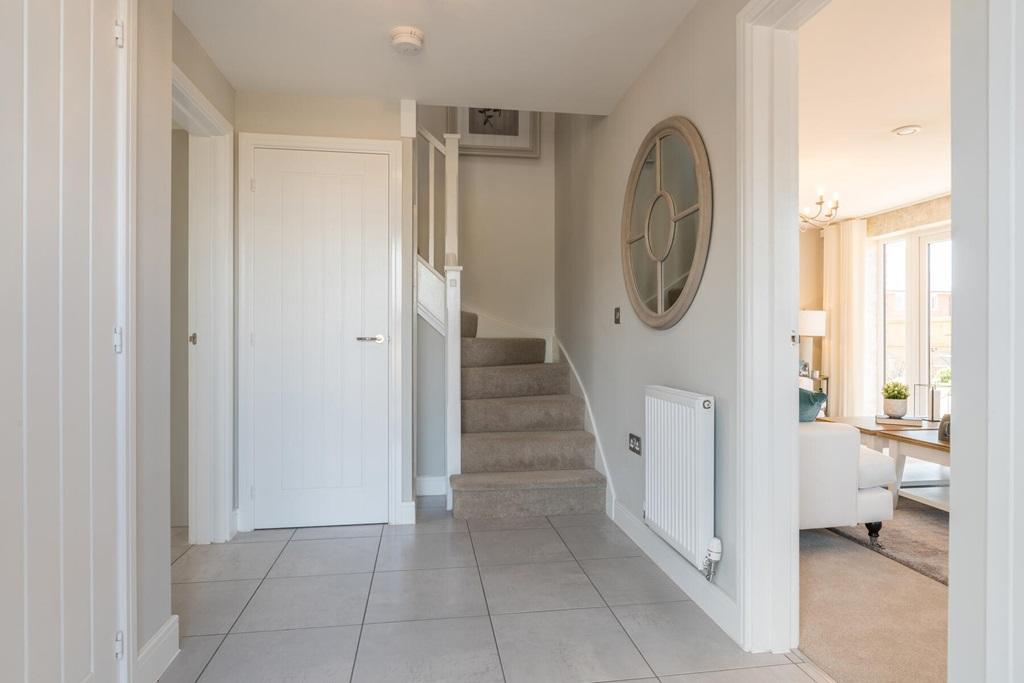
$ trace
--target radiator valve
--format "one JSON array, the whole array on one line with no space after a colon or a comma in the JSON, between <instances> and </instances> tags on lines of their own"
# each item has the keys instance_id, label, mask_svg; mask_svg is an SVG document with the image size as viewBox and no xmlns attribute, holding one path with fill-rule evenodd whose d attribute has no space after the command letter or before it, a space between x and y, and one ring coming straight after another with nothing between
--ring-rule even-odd
<instances>
[{"instance_id":1,"label":"radiator valve","mask_svg":"<svg viewBox=\"0 0 1024 683\"><path fill-rule=\"evenodd\" d=\"M703 571L707 581L713 581L717 568L722 556L722 544L720 538L713 537L709 543L703 566Z\"/></svg>"}]
</instances>

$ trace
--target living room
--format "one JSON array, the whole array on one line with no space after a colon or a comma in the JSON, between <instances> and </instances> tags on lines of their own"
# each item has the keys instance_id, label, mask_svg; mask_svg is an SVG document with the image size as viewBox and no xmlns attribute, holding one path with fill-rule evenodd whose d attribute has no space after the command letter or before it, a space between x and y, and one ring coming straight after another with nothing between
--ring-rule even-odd
<instances>
[{"instance_id":1,"label":"living room","mask_svg":"<svg viewBox=\"0 0 1024 683\"><path fill-rule=\"evenodd\" d=\"M950 18L948 2L860 2L835 0L800 30L800 361L798 382L801 390L801 649L838 680L945 680L950 461L948 441L952 391L951 304L953 257L950 230ZM849 54L860 52L860 70L843 69Z\"/></svg>"}]
</instances>

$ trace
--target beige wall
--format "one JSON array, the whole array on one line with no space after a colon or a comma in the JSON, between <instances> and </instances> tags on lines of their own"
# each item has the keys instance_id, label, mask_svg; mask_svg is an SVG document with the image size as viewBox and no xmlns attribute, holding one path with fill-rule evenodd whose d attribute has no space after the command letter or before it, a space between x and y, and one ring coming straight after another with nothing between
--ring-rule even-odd
<instances>
[{"instance_id":1,"label":"beige wall","mask_svg":"<svg viewBox=\"0 0 1024 683\"><path fill-rule=\"evenodd\" d=\"M809 229L800 233L799 247L800 251L799 295L800 297L800 310L823 310L823 273L824 243L821 230ZM821 354L822 342L821 338L814 338L812 343L813 349L812 369L821 369Z\"/></svg>"},{"instance_id":2,"label":"beige wall","mask_svg":"<svg viewBox=\"0 0 1024 683\"><path fill-rule=\"evenodd\" d=\"M137 172L136 312L137 396L136 433L137 500L136 541L138 620L137 642L142 648L170 616L170 429L170 367L171 139L172 126L171 115L172 17L171 0L140 0L138 9Z\"/></svg>"},{"instance_id":3,"label":"beige wall","mask_svg":"<svg viewBox=\"0 0 1024 683\"><path fill-rule=\"evenodd\" d=\"M188 192L189 134L183 130L174 130L172 134L171 205L171 399L170 407L171 433L170 453L171 525L176 526L187 526L188 522L188 347L185 341L189 333L188 273Z\"/></svg>"},{"instance_id":4,"label":"beige wall","mask_svg":"<svg viewBox=\"0 0 1024 683\"><path fill-rule=\"evenodd\" d=\"M314 136L383 139L397 139L400 134L400 102L368 99L322 97L239 91L235 99L235 124L236 131Z\"/></svg>"},{"instance_id":5,"label":"beige wall","mask_svg":"<svg viewBox=\"0 0 1024 683\"><path fill-rule=\"evenodd\" d=\"M230 122L234 122L235 108L235 90L231 84L218 69L199 42L195 38L189 29L174 15L172 30L172 56L174 64L196 85L224 117Z\"/></svg>"},{"instance_id":6,"label":"beige wall","mask_svg":"<svg viewBox=\"0 0 1024 683\"><path fill-rule=\"evenodd\" d=\"M556 332L578 370L589 397L619 503L640 519L643 500L643 460L627 451L627 434L643 432L643 386L662 383L716 396L716 531L725 548L716 584L735 597L737 588L737 530L736 447L737 415L738 226L736 219L736 14L747 0L704 0L696 5L677 31L607 117L558 116L556 139ZM714 185L714 221L709 255L702 283L688 314L673 328L661 332L644 326L632 311L624 286L620 261L620 219L626 180L638 146L652 125L671 115L685 115L695 122L707 146ZM622 325L613 325L613 308L622 306Z\"/></svg>"}]
</instances>

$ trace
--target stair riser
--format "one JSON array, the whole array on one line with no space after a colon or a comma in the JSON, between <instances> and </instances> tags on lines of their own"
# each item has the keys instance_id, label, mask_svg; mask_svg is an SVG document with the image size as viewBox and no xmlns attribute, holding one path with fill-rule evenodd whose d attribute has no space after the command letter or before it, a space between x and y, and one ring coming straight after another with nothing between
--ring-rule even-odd
<instances>
[{"instance_id":1,"label":"stair riser","mask_svg":"<svg viewBox=\"0 0 1024 683\"><path fill-rule=\"evenodd\" d=\"M462 473L490 472L505 472L586 469L594 467L594 446L592 442L559 444L530 442L528 434L524 434L522 442L503 442L499 444L480 442L464 438L462 445Z\"/></svg>"},{"instance_id":2,"label":"stair riser","mask_svg":"<svg viewBox=\"0 0 1024 683\"><path fill-rule=\"evenodd\" d=\"M501 405L463 401L462 406L462 429L463 433L488 432L540 431L559 431L580 430L584 428L583 412L578 405L570 403L521 403L510 405Z\"/></svg>"},{"instance_id":3,"label":"stair riser","mask_svg":"<svg viewBox=\"0 0 1024 683\"><path fill-rule=\"evenodd\" d=\"M455 491L453 514L456 519L534 516L603 512L605 508L605 485L595 487L557 488L493 491Z\"/></svg>"},{"instance_id":4,"label":"stair riser","mask_svg":"<svg viewBox=\"0 0 1024 683\"><path fill-rule=\"evenodd\" d=\"M466 338L472 338L476 337L478 328L478 315L464 311L462 311L460 317L461 337Z\"/></svg>"},{"instance_id":5,"label":"stair riser","mask_svg":"<svg viewBox=\"0 0 1024 683\"><path fill-rule=\"evenodd\" d=\"M467 399L550 395L569 393L569 378L567 368L561 364L542 364L538 365L518 365L512 366L463 368L461 380L462 398Z\"/></svg>"},{"instance_id":6,"label":"stair riser","mask_svg":"<svg viewBox=\"0 0 1024 683\"><path fill-rule=\"evenodd\" d=\"M462 338L461 348L462 368L543 363L545 359L545 341L542 339Z\"/></svg>"}]
</instances>

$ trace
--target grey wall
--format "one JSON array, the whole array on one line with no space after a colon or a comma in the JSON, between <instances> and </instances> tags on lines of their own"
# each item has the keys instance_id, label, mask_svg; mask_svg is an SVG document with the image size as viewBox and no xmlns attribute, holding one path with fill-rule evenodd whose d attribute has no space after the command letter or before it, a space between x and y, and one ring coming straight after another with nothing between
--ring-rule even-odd
<instances>
[{"instance_id":1,"label":"grey wall","mask_svg":"<svg viewBox=\"0 0 1024 683\"><path fill-rule=\"evenodd\" d=\"M444 476L446 472L445 416L444 347L444 338L428 323L417 315L416 402L416 476Z\"/></svg>"},{"instance_id":2,"label":"grey wall","mask_svg":"<svg viewBox=\"0 0 1024 683\"><path fill-rule=\"evenodd\" d=\"M171 337L170 341L171 387L170 418L171 424L170 453L171 525L176 526L188 526L188 427L188 346L185 340L189 333L188 272L188 169L189 133L179 129L172 132L171 205Z\"/></svg>"},{"instance_id":3,"label":"grey wall","mask_svg":"<svg viewBox=\"0 0 1024 683\"><path fill-rule=\"evenodd\" d=\"M639 518L643 499L642 460L626 450L627 433L643 433L643 386L649 384L663 384L711 394L717 397L716 452L716 532L724 543L724 555L716 582L729 595L736 596L736 559L737 499L735 453L737 382L738 227L736 217L736 14L747 0L704 0L693 9L679 29L606 118L558 115L556 125L556 303L556 333L576 366L590 398L619 502ZM709 153L714 189L714 221L708 262L702 283L688 314L672 329L658 332L643 325L633 312L624 289L620 257L620 220L626 180L638 146L652 125L671 115L689 116L700 130ZM613 307L622 306L622 325L613 325Z\"/></svg>"},{"instance_id":4,"label":"grey wall","mask_svg":"<svg viewBox=\"0 0 1024 683\"><path fill-rule=\"evenodd\" d=\"M136 456L137 478L136 540L138 621L137 642L141 648L170 616L170 391L170 367L171 141L171 37L172 17L171 0L140 0L138 10L137 169L136 316L136 363L137 375Z\"/></svg>"}]
</instances>

